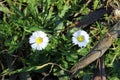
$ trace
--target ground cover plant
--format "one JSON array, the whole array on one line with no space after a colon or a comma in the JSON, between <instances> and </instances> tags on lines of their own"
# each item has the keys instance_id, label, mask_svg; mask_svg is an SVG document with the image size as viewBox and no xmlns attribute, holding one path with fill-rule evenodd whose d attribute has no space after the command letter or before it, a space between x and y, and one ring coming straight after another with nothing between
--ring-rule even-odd
<instances>
[{"instance_id":1,"label":"ground cover plant","mask_svg":"<svg viewBox=\"0 0 120 80\"><path fill-rule=\"evenodd\" d=\"M69 80L70 78L70 73L69 73L72 66L74 65L92 49L105 34L109 34L108 32L114 24L118 21L120 17L119 16L120 14L118 12L118 17L114 16L114 11L118 6L119 8L119 0L113 0L115 1L107 0L4 0L0 1L0 79L3 80L29 80L27 79L34 80ZM105 69L107 80L119 80L120 78L120 38L118 37L112 44L102 57L104 58ZM76 27L73 23L83 18L91 12L95 11L101 8L106 8L111 7L112 10L110 14L106 14L101 18L99 20L95 21L91 24L88 25L88 27L82 28ZM75 78L74 80L91 80L94 75L94 70L97 66L96 62L94 62L89 65L81 70ZM75 31L76 32L80 30L81 30L87 35L83 35L81 36L75 35ZM78 41L80 42L76 42L75 39L73 41L73 37L75 37L78 36ZM78 43L84 41L83 38L87 41L82 44ZM44 42L44 44L35 46L37 44L41 44L41 42ZM40 37L39 34L43 34ZM89 41L88 39L89 36Z\"/></svg>"}]
</instances>

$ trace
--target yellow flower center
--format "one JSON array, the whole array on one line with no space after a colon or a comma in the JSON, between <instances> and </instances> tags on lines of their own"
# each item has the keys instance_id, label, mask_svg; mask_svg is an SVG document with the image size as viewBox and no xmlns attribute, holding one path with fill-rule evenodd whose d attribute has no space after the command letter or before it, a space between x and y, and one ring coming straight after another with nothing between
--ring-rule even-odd
<instances>
[{"instance_id":1,"label":"yellow flower center","mask_svg":"<svg viewBox=\"0 0 120 80\"><path fill-rule=\"evenodd\" d=\"M35 39L37 40L35 41L37 44L41 44L43 42L43 38L39 37Z\"/></svg>"},{"instance_id":2,"label":"yellow flower center","mask_svg":"<svg viewBox=\"0 0 120 80\"><path fill-rule=\"evenodd\" d=\"M83 35L79 35L81 36L77 36L79 37L77 38L79 42L83 42L84 40L84 36Z\"/></svg>"}]
</instances>

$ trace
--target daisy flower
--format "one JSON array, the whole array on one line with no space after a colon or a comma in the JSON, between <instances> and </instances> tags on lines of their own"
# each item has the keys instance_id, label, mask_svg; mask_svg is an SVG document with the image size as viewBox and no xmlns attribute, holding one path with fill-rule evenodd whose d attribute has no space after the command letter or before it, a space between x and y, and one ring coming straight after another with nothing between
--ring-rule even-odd
<instances>
[{"instance_id":1,"label":"daisy flower","mask_svg":"<svg viewBox=\"0 0 120 80\"><path fill-rule=\"evenodd\" d=\"M37 32L33 32L29 39L29 43L30 43L32 48L36 50L41 50L45 48L48 44L49 40L46 33L45 33L41 31L35 31Z\"/></svg>"},{"instance_id":2,"label":"daisy flower","mask_svg":"<svg viewBox=\"0 0 120 80\"><path fill-rule=\"evenodd\" d=\"M74 44L79 46L80 47L85 47L89 41L89 37L88 33L83 30L79 30L77 31L73 34L72 41Z\"/></svg>"}]
</instances>

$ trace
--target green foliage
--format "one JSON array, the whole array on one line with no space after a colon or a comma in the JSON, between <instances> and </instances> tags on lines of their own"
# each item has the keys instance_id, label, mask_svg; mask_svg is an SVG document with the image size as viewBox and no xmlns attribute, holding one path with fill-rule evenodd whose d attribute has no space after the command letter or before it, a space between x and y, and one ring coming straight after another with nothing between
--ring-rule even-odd
<instances>
[{"instance_id":1,"label":"green foliage","mask_svg":"<svg viewBox=\"0 0 120 80\"><path fill-rule=\"evenodd\" d=\"M94 11L97 7L100 1L101 0L95 0L93 6Z\"/></svg>"},{"instance_id":2,"label":"green foliage","mask_svg":"<svg viewBox=\"0 0 120 80\"><path fill-rule=\"evenodd\" d=\"M81 0L6 0L1 4L0 5L0 9L4 14L2 19L0 19L0 64L2 64L3 62L4 69L0 70L1 75L16 74L16 73L27 72L33 73L34 72L49 72L52 64L50 64L49 67L47 63L51 62L59 65L54 65L52 72L55 75L61 80L68 80L69 78L68 70L84 56L85 56L98 41L109 30L107 26L102 24L100 21L96 22L91 25L95 28L93 29L85 29L89 32L90 36L90 43L84 48L80 48L72 43L72 33L78 30L77 28L68 28L66 31L66 26L67 26L72 23L73 20L78 20L84 16L80 16L78 17L70 19L70 17L75 15L76 13L79 14L85 15L89 14L90 10L89 6ZM120 56L119 51L120 53L120 39L118 38L106 53L105 58L105 63L108 79L115 80L119 80L120 72L119 64ZM49 44L48 45L44 50L40 51L36 51L31 49L29 42L29 37L31 36L32 32L36 31L39 30L46 32L50 40ZM79 76L81 78L84 80L90 80L90 79L92 75L91 70L92 70L94 65L90 65L92 66L88 66L86 71L80 71ZM12 69L7 66L7 62L4 62L3 58L2 57L4 54L9 55L14 59L13 64L9 66L16 66L14 67L16 68ZM94 10L101 6L100 4L100 0L94 0L92 6L93 10ZM107 22L109 20L109 16L105 16L103 20ZM59 67L61 66L62 68Z\"/></svg>"}]
</instances>

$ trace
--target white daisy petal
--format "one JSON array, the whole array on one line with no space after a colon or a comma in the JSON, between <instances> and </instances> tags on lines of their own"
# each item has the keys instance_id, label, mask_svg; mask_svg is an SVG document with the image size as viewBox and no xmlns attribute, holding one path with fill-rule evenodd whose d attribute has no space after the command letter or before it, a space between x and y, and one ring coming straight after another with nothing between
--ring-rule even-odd
<instances>
[{"instance_id":1,"label":"white daisy petal","mask_svg":"<svg viewBox=\"0 0 120 80\"><path fill-rule=\"evenodd\" d=\"M84 42L80 42L82 43L78 43L79 47L85 47L86 45L86 43Z\"/></svg>"},{"instance_id":2,"label":"white daisy petal","mask_svg":"<svg viewBox=\"0 0 120 80\"><path fill-rule=\"evenodd\" d=\"M36 47L37 50L42 50L42 46L41 45L37 45L37 49Z\"/></svg>"},{"instance_id":3,"label":"white daisy petal","mask_svg":"<svg viewBox=\"0 0 120 80\"><path fill-rule=\"evenodd\" d=\"M37 44L35 43L33 44L31 44L31 46L33 49L37 49Z\"/></svg>"},{"instance_id":4,"label":"white daisy petal","mask_svg":"<svg viewBox=\"0 0 120 80\"><path fill-rule=\"evenodd\" d=\"M48 37L44 37L43 40L45 42L49 42L49 41Z\"/></svg>"},{"instance_id":5,"label":"white daisy petal","mask_svg":"<svg viewBox=\"0 0 120 80\"><path fill-rule=\"evenodd\" d=\"M47 43L43 43L45 44L41 44L41 47L44 49L47 45Z\"/></svg>"},{"instance_id":6,"label":"white daisy petal","mask_svg":"<svg viewBox=\"0 0 120 80\"><path fill-rule=\"evenodd\" d=\"M75 36L79 36L81 34L81 30L78 31L73 34L74 38Z\"/></svg>"},{"instance_id":7,"label":"white daisy petal","mask_svg":"<svg viewBox=\"0 0 120 80\"><path fill-rule=\"evenodd\" d=\"M29 39L29 43L32 44L30 43L35 43L35 40L33 36L32 35Z\"/></svg>"},{"instance_id":8,"label":"white daisy petal","mask_svg":"<svg viewBox=\"0 0 120 80\"><path fill-rule=\"evenodd\" d=\"M40 37L46 37L47 36L44 32L40 31L38 33Z\"/></svg>"},{"instance_id":9,"label":"white daisy petal","mask_svg":"<svg viewBox=\"0 0 120 80\"><path fill-rule=\"evenodd\" d=\"M83 30L80 30L76 31L73 35L72 40L74 44L78 44L79 47L85 47L89 41L89 37L88 33Z\"/></svg>"},{"instance_id":10,"label":"white daisy petal","mask_svg":"<svg viewBox=\"0 0 120 80\"><path fill-rule=\"evenodd\" d=\"M74 44L78 44L78 40L74 37L72 37L72 40Z\"/></svg>"},{"instance_id":11,"label":"white daisy petal","mask_svg":"<svg viewBox=\"0 0 120 80\"><path fill-rule=\"evenodd\" d=\"M43 49L48 45L49 39L47 36L47 34L41 31L36 31L35 33L34 31L31 37L30 35L29 42L30 43L32 48L36 50L42 50Z\"/></svg>"},{"instance_id":12,"label":"white daisy petal","mask_svg":"<svg viewBox=\"0 0 120 80\"><path fill-rule=\"evenodd\" d=\"M32 35L32 36L36 37L40 37L38 35L38 32L34 32Z\"/></svg>"}]
</instances>

